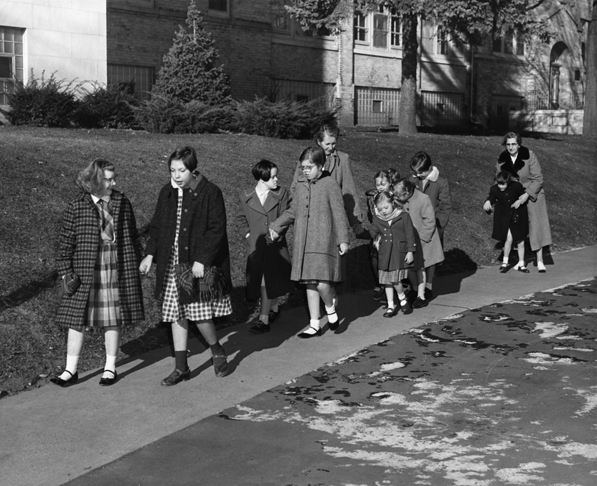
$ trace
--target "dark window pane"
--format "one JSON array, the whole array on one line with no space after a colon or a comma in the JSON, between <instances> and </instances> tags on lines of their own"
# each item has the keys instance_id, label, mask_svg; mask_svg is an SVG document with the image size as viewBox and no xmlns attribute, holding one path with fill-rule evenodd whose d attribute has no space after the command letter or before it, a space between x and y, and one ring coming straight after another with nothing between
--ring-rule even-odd
<instances>
[{"instance_id":1,"label":"dark window pane","mask_svg":"<svg viewBox=\"0 0 597 486\"><path fill-rule=\"evenodd\" d=\"M388 21L388 17L385 15L374 15L374 36L373 43L374 47L380 47L384 48L387 47Z\"/></svg>"},{"instance_id":2,"label":"dark window pane","mask_svg":"<svg viewBox=\"0 0 597 486\"><path fill-rule=\"evenodd\" d=\"M501 52L502 38L500 37L496 37L493 42L493 52Z\"/></svg>"},{"instance_id":3,"label":"dark window pane","mask_svg":"<svg viewBox=\"0 0 597 486\"><path fill-rule=\"evenodd\" d=\"M227 12L227 0L209 0L209 2L208 6L209 10L214 10L218 11Z\"/></svg>"},{"instance_id":4,"label":"dark window pane","mask_svg":"<svg viewBox=\"0 0 597 486\"><path fill-rule=\"evenodd\" d=\"M8 57L0 57L0 78L11 78L12 76L12 58Z\"/></svg>"}]
</instances>

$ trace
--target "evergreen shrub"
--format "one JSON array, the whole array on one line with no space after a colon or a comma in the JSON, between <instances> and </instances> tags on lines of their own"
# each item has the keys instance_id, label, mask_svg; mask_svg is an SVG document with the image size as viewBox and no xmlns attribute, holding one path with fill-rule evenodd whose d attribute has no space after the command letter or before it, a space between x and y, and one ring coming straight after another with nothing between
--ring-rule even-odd
<instances>
[{"instance_id":1,"label":"evergreen shrub","mask_svg":"<svg viewBox=\"0 0 597 486\"><path fill-rule=\"evenodd\" d=\"M74 81L67 83L63 80L57 80L54 73L46 80L43 71L41 78L37 78L32 74L27 84L16 82L14 91L8 95L9 110L1 110L13 125L26 125L52 127L67 127L71 125L73 113L78 106L78 102L75 95L77 87L73 85Z\"/></svg>"},{"instance_id":2,"label":"evergreen shrub","mask_svg":"<svg viewBox=\"0 0 597 486\"><path fill-rule=\"evenodd\" d=\"M118 128L122 129L133 128L137 126L135 114L132 108L138 104L138 100L131 94L127 90L127 85L121 86L117 85L109 86L96 85L92 91L86 90L78 106L73 115L74 120L77 125L84 128Z\"/></svg>"},{"instance_id":3,"label":"evergreen shrub","mask_svg":"<svg viewBox=\"0 0 597 486\"><path fill-rule=\"evenodd\" d=\"M307 103L288 100L284 100L272 103L265 98L259 98L252 102L241 101L237 103L235 122L232 131L285 139L290 138L299 139L310 138L321 126L336 122L337 109L327 109L320 98Z\"/></svg>"}]
</instances>

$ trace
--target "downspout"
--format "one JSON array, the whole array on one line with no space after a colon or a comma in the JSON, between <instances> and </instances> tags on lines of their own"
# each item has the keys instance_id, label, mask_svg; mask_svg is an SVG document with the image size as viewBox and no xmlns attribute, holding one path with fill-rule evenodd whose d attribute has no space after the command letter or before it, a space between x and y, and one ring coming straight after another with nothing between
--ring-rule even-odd
<instances>
[{"instance_id":1,"label":"downspout","mask_svg":"<svg viewBox=\"0 0 597 486\"><path fill-rule=\"evenodd\" d=\"M469 121L473 121L474 112L473 108L474 104L474 59L473 45L469 41L470 55L470 92L469 115Z\"/></svg>"}]
</instances>

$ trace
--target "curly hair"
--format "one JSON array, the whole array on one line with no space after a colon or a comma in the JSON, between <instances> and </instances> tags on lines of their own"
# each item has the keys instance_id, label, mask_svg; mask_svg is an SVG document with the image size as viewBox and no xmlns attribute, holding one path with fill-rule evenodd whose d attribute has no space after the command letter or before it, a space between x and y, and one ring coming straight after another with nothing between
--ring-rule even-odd
<instances>
[{"instance_id":1,"label":"curly hair","mask_svg":"<svg viewBox=\"0 0 597 486\"><path fill-rule=\"evenodd\" d=\"M104 171L108 170L110 171L114 171L114 167L113 163L104 159L99 158L94 160L84 169L79 173L76 182L77 186L83 191L87 193L97 193L101 188L102 180L104 176Z\"/></svg>"}]
</instances>

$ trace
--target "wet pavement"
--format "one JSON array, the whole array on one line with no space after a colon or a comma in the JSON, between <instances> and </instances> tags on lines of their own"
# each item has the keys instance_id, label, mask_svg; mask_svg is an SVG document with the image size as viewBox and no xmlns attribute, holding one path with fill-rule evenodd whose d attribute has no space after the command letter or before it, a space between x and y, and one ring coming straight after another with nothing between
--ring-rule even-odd
<instances>
[{"instance_id":1,"label":"wet pavement","mask_svg":"<svg viewBox=\"0 0 597 486\"><path fill-rule=\"evenodd\" d=\"M209 417L78 478L68 485L274 485L278 486L337 485L459 485L516 485L593 486L597 481L597 283L594 279L471 310L414 328L317 369Z\"/></svg>"}]
</instances>

